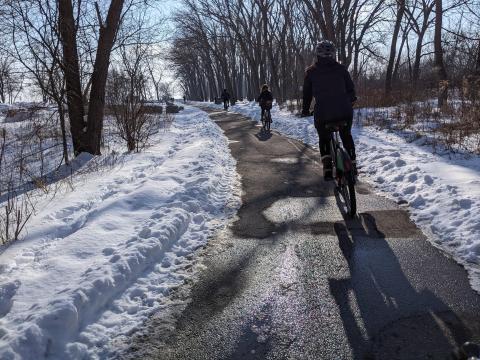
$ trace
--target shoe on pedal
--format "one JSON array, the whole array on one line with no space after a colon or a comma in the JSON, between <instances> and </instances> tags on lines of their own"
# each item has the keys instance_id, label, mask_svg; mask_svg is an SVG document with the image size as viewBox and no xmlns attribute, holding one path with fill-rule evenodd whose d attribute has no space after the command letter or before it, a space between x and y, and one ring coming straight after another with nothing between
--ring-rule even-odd
<instances>
[{"instance_id":1,"label":"shoe on pedal","mask_svg":"<svg viewBox=\"0 0 480 360\"><path fill-rule=\"evenodd\" d=\"M323 172L324 180L326 181L333 180L332 161L332 159L330 155L324 155L326 156L322 156Z\"/></svg>"}]
</instances>

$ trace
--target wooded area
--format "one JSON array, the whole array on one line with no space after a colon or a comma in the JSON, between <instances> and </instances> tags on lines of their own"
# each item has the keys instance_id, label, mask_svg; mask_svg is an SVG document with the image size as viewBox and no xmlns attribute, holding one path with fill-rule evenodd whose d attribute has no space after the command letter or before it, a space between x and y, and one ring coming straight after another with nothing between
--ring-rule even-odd
<instances>
[{"instance_id":1,"label":"wooded area","mask_svg":"<svg viewBox=\"0 0 480 360\"><path fill-rule=\"evenodd\" d=\"M361 96L380 99L386 104L404 97L424 98L435 93L441 102L445 100L449 89L466 90L478 95L478 77L480 70L480 3L469 0L379 0L352 0L342 1L320 0L182 0L183 7L175 16L176 33L170 57L189 97L198 100L212 100L225 87L238 99L255 97L262 83L269 83L279 103L300 98L304 69L314 61L313 49L320 39L330 39L338 47L337 60L349 68Z\"/></svg>"},{"instance_id":2,"label":"wooded area","mask_svg":"<svg viewBox=\"0 0 480 360\"><path fill-rule=\"evenodd\" d=\"M122 150L139 151L146 146L151 136L172 120L162 113L159 100L171 97L171 81L164 77L165 62L161 52L164 46L166 21L158 0L112 0L106 1L84 0L0 0L0 140L0 202L6 204L0 214L0 244L17 240L21 231L35 209L35 202L29 193L55 193L62 183L71 188L68 177L76 170L72 159L84 153L109 156ZM156 103L148 104L151 99L157 99Z\"/></svg>"},{"instance_id":3,"label":"wooded area","mask_svg":"<svg viewBox=\"0 0 480 360\"><path fill-rule=\"evenodd\" d=\"M74 155L84 152L100 155L104 113L106 102L106 89L112 70L130 75L128 65L132 61L136 63L137 70L141 69L141 75L149 84L145 89L157 89L150 94L142 93L144 99L167 95L168 85L162 83L162 69L161 44L164 39L164 20L157 6L160 2L156 0L118 0L106 1L82 0L34 0L14 1L2 0L0 4L1 45L0 50L0 97L2 102L13 102L21 92L24 97L29 93L33 102L40 96L44 103L53 103L57 105L58 120L64 139L64 159L68 163L68 144L67 137L71 138ZM131 79L133 84L139 84L135 79ZM132 94L137 89L131 89Z\"/></svg>"}]
</instances>

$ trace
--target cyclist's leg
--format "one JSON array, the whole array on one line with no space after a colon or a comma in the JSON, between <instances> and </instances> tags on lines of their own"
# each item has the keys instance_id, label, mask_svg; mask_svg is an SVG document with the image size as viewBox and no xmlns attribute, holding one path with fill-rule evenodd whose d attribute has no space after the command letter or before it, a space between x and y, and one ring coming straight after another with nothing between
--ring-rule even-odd
<instances>
[{"instance_id":1,"label":"cyclist's leg","mask_svg":"<svg viewBox=\"0 0 480 360\"><path fill-rule=\"evenodd\" d=\"M343 145L349 154L352 161L354 165L354 170L355 174L357 173L356 164L356 154L354 141L351 133L352 123L352 119L349 119L348 124L348 125L341 128L340 131L340 135Z\"/></svg>"},{"instance_id":2,"label":"cyclist's leg","mask_svg":"<svg viewBox=\"0 0 480 360\"><path fill-rule=\"evenodd\" d=\"M330 152L330 138L331 140L330 132L325 128L325 124L315 119L314 123L317 131L318 132L320 153L323 166L324 179L328 180L331 179L333 175L332 170L332 158Z\"/></svg>"}]
</instances>

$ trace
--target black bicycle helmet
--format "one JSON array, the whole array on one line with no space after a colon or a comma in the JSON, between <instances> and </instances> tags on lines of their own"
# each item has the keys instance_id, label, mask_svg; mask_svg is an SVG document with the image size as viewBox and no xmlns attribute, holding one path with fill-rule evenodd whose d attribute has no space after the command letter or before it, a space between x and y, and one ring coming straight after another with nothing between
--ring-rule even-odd
<instances>
[{"instance_id":1,"label":"black bicycle helmet","mask_svg":"<svg viewBox=\"0 0 480 360\"><path fill-rule=\"evenodd\" d=\"M336 49L334 43L328 40L323 40L317 45L316 50L316 54L318 57L327 58L335 58L336 53Z\"/></svg>"}]
</instances>

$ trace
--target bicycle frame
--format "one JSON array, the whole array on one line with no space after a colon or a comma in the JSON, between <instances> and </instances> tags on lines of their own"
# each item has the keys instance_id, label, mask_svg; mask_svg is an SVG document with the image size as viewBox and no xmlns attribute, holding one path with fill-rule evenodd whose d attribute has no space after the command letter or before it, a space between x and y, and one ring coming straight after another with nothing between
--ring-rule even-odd
<instances>
[{"instance_id":1,"label":"bicycle frame","mask_svg":"<svg viewBox=\"0 0 480 360\"><path fill-rule=\"evenodd\" d=\"M334 130L331 135L331 154L333 163L334 179L340 181L343 175L351 177L352 182L355 184L355 176L353 176L353 169L352 162L348 153L343 147L341 141L339 137L338 129Z\"/></svg>"},{"instance_id":2,"label":"bicycle frame","mask_svg":"<svg viewBox=\"0 0 480 360\"><path fill-rule=\"evenodd\" d=\"M268 131L270 131L271 118L271 114L269 109L264 109L266 110L262 110L261 118L262 126L263 130Z\"/></svg>"}]
</instances>

